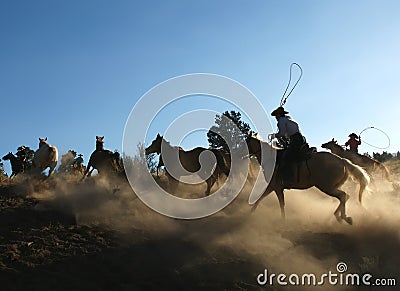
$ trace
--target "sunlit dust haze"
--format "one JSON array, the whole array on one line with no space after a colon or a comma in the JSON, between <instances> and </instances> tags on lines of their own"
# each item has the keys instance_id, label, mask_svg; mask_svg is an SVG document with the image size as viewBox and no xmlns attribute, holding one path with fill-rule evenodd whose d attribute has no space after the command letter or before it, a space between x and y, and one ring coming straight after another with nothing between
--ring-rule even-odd
<instances>
[{"instance_id":1,"label":"sunlit dust haze","mask_svg":"<svg viewBox=\"0 0 400 291\"><path fill-rule=\"evenodd\" d=\"M77 183L54 177L55 190L36 189L30 195L44 201L36 207L37 212L49 208L74 215L77 223L83 225L100 226L118 233L121 241L131 244L144 239L152 242L153 252L164 252L171 246L175 256L164 258L171 261L158 261L153 257L148 259L161 268L168 268L172 263L177 273L190 274L207 266L209 272L216 272L215 276L225 276L225 280L234 280L238 285L252 290L259 288L255 277L266 268L273 273L297 274L310 273L320 274L335 271L338 262L345 262L352 273L370 273L377 276L398 278L397 266L399 260L398 247L400 243L400 232L398 228L400 199L399 190L395 190L389 182L376 178L370 186L369 192L364 195L363 206L358 201L358 185L349 179L342 188L350 195L347 205L347 213L355 220L353 225L338 223L332 214L338 204L337 200L326 195L316 189L285 191L287 219L281 220L278 202L274 192L262 202L253 213L247 202L251 187L249 181L234 202L220 212L208 217L191 221L173 219L161 215L150 209L141 202L125 181L95 177L83 183ZM193 199L200 198L205 186L186 185L180 184L175 194ZM244 265L243 273L229 274L230 265ZM353 290L348 286L334 286L324 285L324 290ZM162 174L158 179L160 184L168 188L165 178ZM296 290L310 290L310 286L298 286ZM286 290L284 286L276 286L270 290ZM202 273L205 279L213 274ZM257 172L257 166L253 166L253 174ZM220 186L215 184L213 190Z\"/></svg>"}]
</instances>

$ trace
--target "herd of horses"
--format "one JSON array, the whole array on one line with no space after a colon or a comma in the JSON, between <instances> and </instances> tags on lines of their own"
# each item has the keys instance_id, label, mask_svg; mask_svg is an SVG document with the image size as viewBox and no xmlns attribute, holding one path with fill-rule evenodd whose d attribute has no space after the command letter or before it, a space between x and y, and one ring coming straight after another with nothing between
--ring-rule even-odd
<instances>
[{"instance_id":1,"label":"herd of horses","mask_svg":"<svg viewBox=\"0 0 400 291\"><path fill-rule=\"evenodd\" d=\"M289 188L303 190L315 187L325 194L339 199L339 205L334 212L334 216L339 222L344 221L352 225L352 218L346 215L346 202L350 196L340 189L350 175L360 185L358 196L359 202L362 203L362 197L370 181L370 177L376 169L382 170L387 180L391 182L390 172L385 165L369 157L345 150L333 140L321 146L332 151L330 152L312 152L308 158L297 162L296 182ZM179 180L179 175L173 177L168 171L175 172L183 167L189 173L197 172L201 176L205 176L207 185L206 195L210 194L211 188L221 174L229 175L230 154L220 150L199 147L186 151L179 147L173 146L159 134L145 150L146 155L156 153L160 155L160 161L159 166L164 164L161 152L168 156L176 152L178 158L169 163L165 173L169 181ZM277 148L270 143L261 140L254 136L248 136L246 140L249 156L243 158L255 157L266 179L270 181L262 196L254 204L252 210L254 211L262 200L272 192L276 193L279 203L282 217L285 218L285 207L284 190L288 189L282 184L279 169L279 161L284 149ZM214 153L216 160L215 169L210 172L201 172L200 156L205 150L210 150ZM267 152L276 151L276 162L271 176L269 172L271 160L263 158L262 152Z\"/></svg>"},{"instance_id":2,"label":"herd of horses","mask_svg":"<svg viewBox=\"0 0 400 291\"><path fill-rule=\"evenodd\" d=\"M391 182L390 172L385 165L369 157L345 150L333 139L321 146L332 152L313 152L308 158L296 162L297 168L295 183L289 188L303 190L312 187L317 187L322 193L339 199L339 204L334 212L334 216L339 222L344 221L352 225L352 218L346 215L346 202L350 196L340 189L350 175L360 186L358 195L360 204L362 201L362 196L370 181L370 177L376 169L383 171L386 179ZM197 147L187 152L180 147L173 146L159 134L145 150L146 155L157 153L160 157L158 168L164 164L162 153L169 156L176 154L177 158L168 163L165 173L170 182L180 180L180 176L195 173L206 180L207 188L204 194L209 195L214 184L223 175L228 176L230 172L231 157L229 152L218 149ZM279 169L279 161L284 149L277 148L270 142L263 141L252 135L245 138L248 150L248 155L240 158L245 159L255 157L266 180L270 182L262 195L254 204L252 210L256 209L259 204L268 194L275 192L279 202L282 217L285 218L285 207L284 190L289 189L282 184ZM104 149L104 137L96 136L96 148L91 155L82 179L91 175L95 168L99 174L106 173L120 173L124 172L123 162L118 152L114 152ZM39 147L34 154L32 166L32 171L42 172L49 167L48 177L54 171L58 158L58 151L56 147L48 143L46 138L39 138ZM10 160L12 167L12 173L11 178L18 174L18 169L23 168L20 161L11 152L4 156L2 160ZM215 160L213 167L201 167L200 156L206 151L210 151L214 154ZM264 158L263 152L276 152L276 160L271 176L271 160ZM248 177L249 181L255 177ZM174 176L169 173L174 172Z\"/></svg>"},{"instance_id":3,"label":"herd of horses","mask_svg":"<svg viewBox=\"0 0 400 291\"><path fill-rule=\"evenodd\" d=\"M48 143L46 138L39 138L39 148L34 153L32 165L27 166L27 163L16 156L11 152L2 157L3 160L9 160L11 164L12 173L9 178L15 177L18 174L23 172L34 175L41 174L49 167L48 176L46 177L50 177L56 167L58 160L58 151L57 147ZM91 155L87 166L84 167L83 178L89 175L90 177L95 168L100 173L104 172L109 173L119 173L123 171L122 161L118 152L114 152L104 149L104 137L96 136L96 148Z\"/></svg>"},{"instance_id":4,"label":"herd of horses","mask_svg":"<svg viewBox=\"0 0 400 291\"><path fill-rule=\"evenodd\" d=\"M32 173L36 174L41 173L46 169L49 168L48 177L53 172L57 164L58 158L58 148L52 145L47 142L47 138L39 138L39 148L35 151L34 156L32 161L32 165L28 165L25 161L17 157L11 152L10 152L1 159L6 160L10 160L12 171L10 178L14 177L18 174L24 172Z\"/></svg>"}]
</instances>

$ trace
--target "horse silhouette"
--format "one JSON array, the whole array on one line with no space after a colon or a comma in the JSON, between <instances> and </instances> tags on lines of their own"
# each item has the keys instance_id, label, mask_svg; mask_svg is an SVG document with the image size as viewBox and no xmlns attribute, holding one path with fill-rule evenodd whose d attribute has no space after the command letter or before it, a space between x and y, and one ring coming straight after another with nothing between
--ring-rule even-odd
<instances>
[{"instance_id":1,"label":"horse silhouette","mask_svg":"<svg viewBox=\"0 0 400 291\"><path fill-rule=\"evenodd\" d=\"M382 171L385 177L388 181L392 182L391 176L388 168L382 163L376 160L364 155L359 154L355 152L343 149L337 142L334 138L332 140L321 145L321 147L329 150L333 153L343 158L345 158L362 167L371 175L378 169Z\"/></svg>"},{"instance_id":2,"label":"horse silhouette","mask_svg":"<svg viewBox=\"0 0 400 291\"><path fill-rule=\"evenodd\" d=\"M32 166L33 170L38 170L42 173L46 168L50 167L48 175L49 177L57 165L58 157L58 150L56 146L50 145L47 141L47 137L44 139L39 137L39 148L34 154Z\"/></svg>"},{"instance_id":3,"label":"horse silhouette","mask_svg":"<svg viewBox=\"0 0 400 291\"><path fill-rule=\"evenodd\" d=\"M197 147L189 151L186 151L179 147L171 146L159 133L156 138L152 142L145 150L146 155L153 153L160 154L160 160L163 166L166 158L162 154L172 157L176 154L176 159L171 159L171 163L167 164L165 172L169 182L179 182L181 176L186 176L196 172L201 178L206 180L207 188L204 195L209 195L212 187L217 180L222 171L227 177L229 174L229 169L226 165L223 157L220 151L216 149L206 149L201 147ZM214 170L210 163L208 166L202 167L199 159L201 154L206 151L210 151L214 154L216 161L215 169ZM163 153L161 149L163 143ZM171 176L171 172L175 174Z\"/></svg>"},{"instance_id":4,"label":"horse silhouette","mask_svg":"<svg viewBox=\"0 0 400 291\"><path fill-rule=\"evenodd\" d=\"M96 169L100 175L100 173L118 173L123 171L123 165L122 167L120 156L118 152L113 152L109 150L104 149L104 140L103 142L104 137L96 136L96 150L92 152L90 157L82 179L86 177L91 175L94 169Z\"/></svg>"},{"instance_id":5,"label":"horse silhouette","mask_svg":"<svg viewBox=\"0 0 400 291\"><path fill-rule=\"evenodd\" d=\"M299 189L303 190L314 186L327 195L337 198L340 202L338 207L334 212L335 218L340 222L343 220L352 225L352 218L346 215L345 205L349 195L338 188L347 180L349 175L353 176L360 184L359 195L359 200L361 204L363 192L369 183L369 177L365 170L348 160L327 152L315 152L311 154L311 158L306 161L302 161L298 163L297 180L291 187L291 189ZM273 170L272 177L266 190L253 206L254 211L258 204L269 194L274 191L278 198L282 217L285 218L284 201L284 187L280 181L278 166L280 157L283 150L278 150L277 155L277 161ZM276 150L268 143L260 140L251 136L247 138L247 143L250 155L255 155L263 170L267 180L267 172L270 168L267 161L261 159L261 152Z\"/></svg>"},{"instance_id":6,"label":"horse silhouette","mask_svg":"<svg viewBox=\"0 0 400 291\"><path fill-rule=\"evenodd\" d=\"M12 171L12 175L11 173L10 178L12 178L16 176L18 174L24 172L24 166L22 161L11 152L9 152L9 153L1 158L4 160L10 160Z\"/></svg>"}]
</instances>

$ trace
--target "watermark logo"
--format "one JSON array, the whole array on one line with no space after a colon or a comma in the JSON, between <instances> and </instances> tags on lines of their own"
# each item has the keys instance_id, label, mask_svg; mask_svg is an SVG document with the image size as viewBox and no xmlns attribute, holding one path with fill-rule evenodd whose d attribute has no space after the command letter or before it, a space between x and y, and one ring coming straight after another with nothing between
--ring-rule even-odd
<instances>
[{"instance_id":1,"label":"watermark logo","mask_svg":"<svg viewBox=\"0 0 400 291\"><path fill-rule=\"evenodd\" d=\"M343 273L347 271L347 264L343 262L339 262L336 267L336 268L339 273Z\"/></svg>"},{"instance_id":2,"label":"watermark logo","mask_svg":"<svg viewBox=\"0 0 400 291\"><path fill-rule=\"evenodd\" d=\"M190 184L209 183L213 172L221 163L221 157L219 152L212 149L205 149L199 155L187 156L181 156L176 149L180 146L178 141L182 140L191 133L200 130L204 131L210 129L210 121L214 122L216 114L222 114L213 108L208 108L206 103L202 104L201 108L177 114L173 122L168 123L167 129L155 136L149 136L149 130L157 116L172 105L189 97L199 95L220 100L233 105L246 115L254 127L253 130L262 136L266 136L273 131L268 116L259 101L247 88L238 82L223 76L211 74L190 74L173 78L159 84L151 89L138 100L131 112L125 126L123 141L123 155L125 170L130 184L135 193L147 206L164 215L175 218L186 219L192 219L206 217L221 210L234 200L244 186L248 175L249 163L249 150L245 142L238 148L230 143L229 132L216 132L228 145L230 152L229 173L223 184L211 195L196 199L184 199L178 197L159 186L145 165L131 162L145 159L144 149L147 148L147 152L156 152L160 154L168 172L168 176L182 183ZM269 163L265 179L258 178L249 196L249 204L255 203L263 193L271 178L275 164L276 151L266 151L262 149L261 155L268 158ZM188 170L192 164L200 164L194 171ZM231 122L231 127L235 128L235 124ZM149 146L149 140L153 142ZM156 143L161 141L161 145Z\"/></svg>"},{"instance_id":3,"label":"watermark logo","mask_svg":"<svg viewBox=\"0 0 400 291\"><path fill-rule=\"evenodd\" d=\"M348 267L345 262L339 262L336 266L336 272L328 271L330 272L318 275L311 273L298 274L294 273L290 274L281 273L277 274L273 273L269 273L268 269L264 269L264 272L257 275L257 283L262 286L267 285L273 286L277 285L282 286L290 285L295 286L320 286L324 285L341 286L396 286L396 279L392 278L376 278L372 275L368 273L359 274L357 273L347 273Z\"/></svg>"}]
</instances>

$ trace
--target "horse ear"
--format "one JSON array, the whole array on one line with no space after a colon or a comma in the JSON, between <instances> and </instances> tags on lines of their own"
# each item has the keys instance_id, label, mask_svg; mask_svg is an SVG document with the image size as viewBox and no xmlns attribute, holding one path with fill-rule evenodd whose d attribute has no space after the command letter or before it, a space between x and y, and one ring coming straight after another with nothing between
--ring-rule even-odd
<instances>
[{"instance_id":1,"label":"horse ear","mask_svg":"<svg viewBox=\"0 0 400 291\"><path fill-rule=\"evenodd\" d=\"M157 138L161 137L159 133L157 134Z\"/></svg>"},{"instance_id":2,"label":"horse ear","mask_svg":"<svg viewBox=\"0 0 400 291\"><path fill-rule=\"evenodd\" d=\"M99 136L96 135L96 139L99 139Z\"/></svg>"},{"instance_id":3,"label":"horse ear","mask_svg":"<svg viewBox=\"0 0 400 291\"><path fill-rule=\"evenodd\" d=\"M332 138L332 142L335 142L334 139L335 138Z\"/></svg>"},{"instance_id":4,"label":"horse ear","mask_svg":"<svg viewBox=\"0 0 400 291\"><path fill-rule=\"evenodd\" d=\"M102 136L101 138L103 141L104 137L104 136Z\"/></svg>"},{"instance_id":5,"label":"horse ear","mask_svg":"<svg viewBox=\"0 0 400 291\"><path fill-rule=\"evenodd\" d=\"M47 137L46 136L45 141L47 141Z\"/></svg>"}]
</instances>

